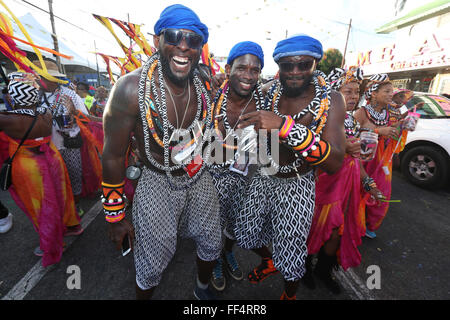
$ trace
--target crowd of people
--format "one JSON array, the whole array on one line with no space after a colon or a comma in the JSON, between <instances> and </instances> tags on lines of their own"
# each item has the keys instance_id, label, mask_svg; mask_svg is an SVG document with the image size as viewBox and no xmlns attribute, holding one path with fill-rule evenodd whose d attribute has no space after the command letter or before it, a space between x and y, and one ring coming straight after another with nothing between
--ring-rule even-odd
<instances>
[{"instance_id":1,"label":"crowd of people","mask_svg":"<svg viewBox=\"0 0 450 320\"><path fill-rule=\"evenodd\" d=\"M331 272L339 264L344 270L360 265L362 257L358 250L364 236L373 238L387 213L391 194L392 158L404 147L407 131L403 126L405 114L401 108L408 99L406 90L394 99L394 88L386 74L374 75L363 84L363 72L357 67L337 68L327 75L316 68L324 52L320 41L302 33L279 41L272 55L280 70L275 79L262 83L260 78L264 63L264 54L260 45L251 41L238 42L230 51L224 73L213 76L199 61L202 46L208 42L208 28L192 10L182 5L171 5L164 10L155 24L153 42L157 51L138 69L118 79L109 96L104 88L98 88L96 101L88 97L89 87L78 84L76 92L43 79L43 87L30 80L11 79L10 84L14 110L0 115L2 146L11 157L28 126L37 121L14 160L11 195L32 220L41 237L41 251L55 253L54 263L61 255L64 231L80 235L79 198L98 191L101 182L103 209L109 230L109 236L119 249L127 238L133 250L136 274L136 295L138 299L150 299L175 251L178 236L192 238L196 243L197 271L194 294L200 300L215 299L209 284L219 291L226 289L225 271L238 281L245 277L233 252L235 246L250 250L261 257L261 263L245 276L255 284L278 272L285 278L281 300L295 300L299 284L314 290L316 278L320 280L336 295L342 290ZM50 211L41 209L46 205L58 206L45 221L39 216ZM21 182L21 175L29 177L36 174L36 185ZM46 178L44 165L60 168ZM40 189L42 195L37 201L24 197L34 195ZM47 205L48 193L55 195L55 201ZM46 68L63 77L50 64ZM49 224L55 237L47 237ZM67 112L70 116L67 126L63 117ZM6 217L8 211L0 207L0 214ZM21 192L26 186L35 189ZM45 230L40 226L47 220ZM98 125L103 116L103 127ZM84 162L83 153L90 162Z\"/></svg>"}]
</instances>

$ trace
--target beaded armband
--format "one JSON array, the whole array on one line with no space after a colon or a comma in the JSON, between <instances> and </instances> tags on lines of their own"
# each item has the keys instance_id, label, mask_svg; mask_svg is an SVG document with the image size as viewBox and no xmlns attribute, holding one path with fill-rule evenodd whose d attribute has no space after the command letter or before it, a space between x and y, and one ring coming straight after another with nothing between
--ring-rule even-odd
<instances>
[{"instance_id":1,"label":"beaded armband","mask_svg":"<svg viewBox=\"0 0 450 320\"><path fill-rule=\"evenodd\" d=\"M331 147L329 143L325 141L322 140L317 143L317 145L315 149L311 148L312 150L309 155L304 159L309 162L309 164L314 166L318 165L326 160L330 154L331 150Z\"/></svg>"},{"instance_id":2,"label":"beaded armband","mask_svg":"<svg viewBox=\"0 0 450 320\"><path fill-rule=\"evenodd\" d=\"M103 193L101 197L106 221L111 223L115 223L121 221L125 216L125 211L126 203L125 201L126 197L124 194L124 188L125 182L115 185L109 184L102 182Z\"/></svg>"},{"instance_id":3,"label":"beaded armband","mask_svg":"<svg viewBox=\"0 0 450 320\"><path fill-rule=\"evenodd\" d=\"M320 139L319 135L317 135L306 127L298 124L294 125L287 136L286 141L289 146L306 160L309 164L314 166L319 164L325 161L328 157L330 155L331 147L329 143Z\"/></svg>"},{"instance_id":4,"label":"beaded armband","mask_svg":"<svg viewBox=\"0 0 450 320\"><path fill-rule=\"evenodd\" d=\"M377 186L373 178L366 176L363 180L362 182L364 190L367 192L368 192L374 188L378 187Z\"/></svg>"}]
</instances>

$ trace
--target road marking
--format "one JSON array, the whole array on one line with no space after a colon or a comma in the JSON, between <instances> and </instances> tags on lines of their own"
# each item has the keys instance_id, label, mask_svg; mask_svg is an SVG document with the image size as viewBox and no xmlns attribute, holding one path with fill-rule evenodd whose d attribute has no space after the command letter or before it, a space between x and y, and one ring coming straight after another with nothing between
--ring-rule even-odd
<instances>
[{"instance_id":1,"label":"road marking","mask_svg":"<svg viewBox=\"0 0 450 320\"><path fill-rule=\"evenodd\" d=\"M23 300L26 295L33 289L46 274L56 268L56 265L52 265L45 268L42 265L42 259L40 259L27 273L1 300ZM350 294L352 299L361 300L375 300L374 296L361 279L350 269L343 271L341 267L338 271L334 272L335 276ZM102 206L101 202L97 202L82 218L81 225L86 230L89 225L101 211ZM67 248L75 241L76 237L69 237L65 240Z\"/></svg>"},{"instance_id":2,"label":"road marking","mask_svg":"<svg viewBox=\"0 0 450 320\"><path fill-rule=\"evenodd\" d=\"M350 294L354 300L375 300L375 298L371 291L367 287L365 283L359 278L353 270L349 269L345 272L342 268L338 268L340 269L334 273L336 277L340 282L347 290Z\"/></svg>"},{"instance_id":3,"label":"road marking","mask_svg":"<svg viewBox=\"0 0 450 320\"><path fill-rule=\"evenodd\" d=\"M52 265L45 268L42 265L42 259L40 259L27 273L1 300L23 300L30 290L31 291L44 276L46 274L54 269L55 269L56 265ZM99 201L84 215L82 217L81 224L84 230L86 230L88 226L96 217L101 210L103 204ZM66 248L69 248L71 244L75 241L77 237L72 236L65 238Z\"/></svg>"}]
</instances>

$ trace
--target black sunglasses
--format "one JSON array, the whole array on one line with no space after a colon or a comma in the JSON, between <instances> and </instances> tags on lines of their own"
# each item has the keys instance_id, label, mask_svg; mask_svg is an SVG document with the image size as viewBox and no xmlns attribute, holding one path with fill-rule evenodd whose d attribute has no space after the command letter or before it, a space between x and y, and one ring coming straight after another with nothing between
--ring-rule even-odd
<instances>
[{"instance_id":1,"label":"black sunglasses","mask_svg":"<svg viewBox=\"0 0 450 320\"><path fill-rule=\"evenodd\" d=\"M176 46L177 45L181 42L184 37L185 40L187 45L192 49L198 49L202 47L203 41L203 36L193 32L187 32L176 29L168 28L163 31L165 43Z\"/></svg>"},{"instance_id":2,"label":"black sunglasses","mask_svg":"<svg viewBox=\"0 0 450 320\"><path fill-rule=\"evenodd\" d=\"M308 71L312 69L315 63L315 60L304 60L306 61L294 62L281 62L278 64L281 72L292 72L297 65L298 70L303 71Z\"/></svg>"}]
</instances>

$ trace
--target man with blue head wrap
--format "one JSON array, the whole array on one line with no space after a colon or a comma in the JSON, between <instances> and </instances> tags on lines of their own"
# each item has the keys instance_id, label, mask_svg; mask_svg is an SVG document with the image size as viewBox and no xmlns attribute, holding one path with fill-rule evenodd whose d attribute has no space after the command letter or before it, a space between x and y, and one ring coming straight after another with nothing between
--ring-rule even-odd
<instances>
[{"instance_id":1,"label":"man with blue head wrap","mask_svg":"<svg viewBox=\"0 0 450 320\"><path fill-rule=\"evenodd\" d=\"M322 44L316 39L304 34L298 34L278 42L273 54L273 58L277 64L282 57L300 56L312 56L320 61L323 56L323 51Z\"/></svg>"},{"instance_id":2,"label":"man with blue head wrap","mask_svg":"<svg viewBox=\"0 0 450 320\"><path fill-rule=\"evenodd\" d=\"M136 272L136 293L138 299L150 299L175 251L178 234L191 238L197 243L197 276L194 294L197 299L213 299L214 295L209 291L208 286L212 270L221 252L221 232L218 199L210 173L204 169L208 152L203 152L206 139L202 139L211 123L211 100L197 69L202 47L208 40L208 29L192 10L182 5L176 4L164 9L155 25L154 45L159 50L140 68L119 79L112 90L103 116L104 120L105 141L103 153L103 199L105 215L110 227L110 237L120 249L124 237L129 237L134 253ZM124 182L125 174L125 161L132 132L136 139L138 152L143 166L133 198L133 225L125 218Z\"/></svg>"},{"instance_id":3,"label":"man with blue head wrap","mask_svg":"<svg viewBox=\"0 0 450 320\"><path fill-rule=\"evenodd\" d=\"M175 4L168 7L162 12L159 19L154 26L154 43L160 54L163 69L169 79L176 84L182 84L188 77L192 77L194 71L198 64L202 47L208 41L209 35L208 29L206 25L202 23L196 13L189 8L179 4Z\"/></svg>"},{"instance_id":4,"label":"man with blue head wrap","mask_svg":"<svg viewBox=\"0 0 450 320\"><path fill-rule=\"evenodd\" d=\"M264 54L262 49L260 45L254 42L250 41L244 41L238 43L231 49L227 59L227 64L231 66L234 60L239 57L248 54L250 54L258 58L260 63L260 69L262 70L264 66Z\"/></svg>"},{"instance_id":5,"label":"man with blue head wrap","mask_svg":"<svg viewBox=\"0 0 450 320\"><path fill-rule=\"evenodd\" d=\"M313 75L313 71L316 69L318 62L322 59L323 53L322 44L317 40L309 36L303 34L299 34L290 37L279 42L278 42L273 54L274 61L279 65L279 72L287 76L280 76L280 80L285 90L285 94L289 96L292 95L296 96L302 92L305 87L309 85ZM296 65L301 74L287 74L295 68Z\"/></svg>"},{"instance_id":6,"label":"man with blue head wrap","mask_svg":"<svg viewBox=\"0 0 450 320\"><path fill-rule=\"evenodd\" d=\"M209 34L207 26L201 22L199 18L196 13L189 8L180 4L176 4L170 6L163 10L158 21L156 23L154 27L155 35L160 35L162 31L169 28L176 29L185 29L190 30L202 36L203 38L202 44L206 44L208 41Z\"/></svg>"},{"instance_id":7,"label":"man with blue head wrap","mask_svg":"<svg viewBox=\"0 0 450 320\"><path fill-rule=\"evenodd\" d=\"M257 283L274 273L281 272L285 280L285 290L280 298L290 300L295 299L299 281L305 273L305 262L307 255L306 243L314 212L315 190L314 168L318 167L328 173L334 173L340 168L345 154L344 120L345 116L344 102L341 94L331 90L325 80L326 76L315 68L323 55L322 45L318 40L303 34L279 41L272 56L279 67L279 79L267 85L266 110L253 112L241 116L239 127L254 125L255 129L278 130L279 152L274 151L274 146L267 148L270 167L261 169L253 178L249 185L239 214L236 221L236 236L239 246L252 250L262 257L262 262L248 276L250 282ZM266 247L273 243L273 255Z\"/></svg>"},{"instance_id":8,"label":"man with blue head wrap","mask_svg":"<svg viewBox=\"0 0 450 320\"><path fill-rule=\"evenodd\" d=\"M226 283L223 267L225 267L235 280L243 279L243 274L234 256L232 249L235 242L235 237L234 233L236 214L240 207L241 200L248 182L248 164L245 160L250 152L242 152L246 134L234 132L242 114L259 110L263 103L264 97L258 80L264 64L264 55L261 46L254 42L245 41L237 44L230 51L225 69L226 73L226 79L216 95L212 113L215 117L214 126L217 136L213 148L215 157L211 171L221 207L221 217L224 227L225 243L223 253L223 258L219 259L214 269L211 282L218 292L224 290Z\"/></svg>"}]
</instances>

